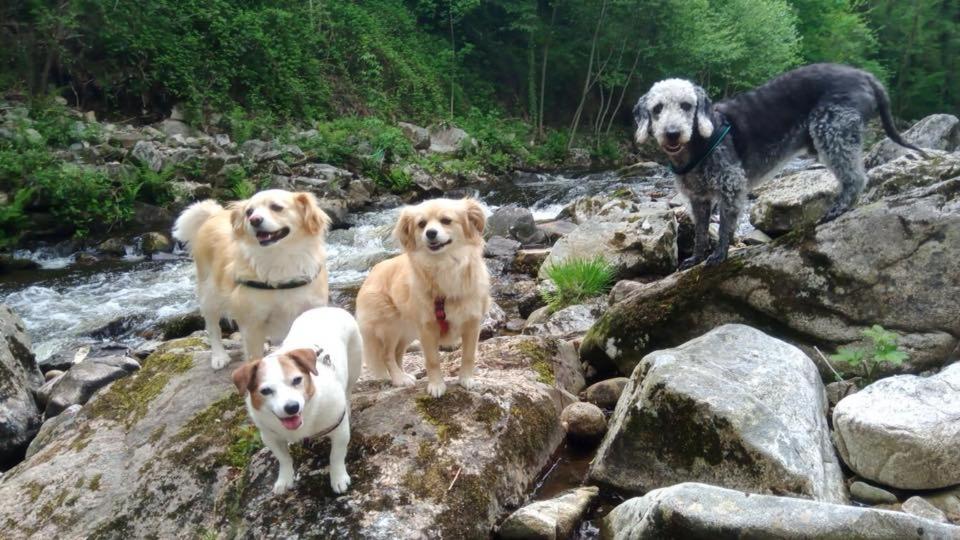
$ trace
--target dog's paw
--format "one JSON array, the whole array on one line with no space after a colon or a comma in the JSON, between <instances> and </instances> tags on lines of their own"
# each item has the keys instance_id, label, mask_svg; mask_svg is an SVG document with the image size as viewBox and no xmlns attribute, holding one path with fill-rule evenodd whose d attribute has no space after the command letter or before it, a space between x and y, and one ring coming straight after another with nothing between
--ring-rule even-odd
<instances>
[{"instance_id":1,"label":"dog's paw","mask_svg":"<svg viewBox=\"0 0 960 540\"><path fill-rule=\"evenodd\" d=\"M350 485L351 481L349 474L345 470L339 473L331 472L330 479L331 488L335 493L340 494L344 493Z\"/></svg>"},{"instance_id":2,"label":"dog's paw","mask_svg":"<svg viewBox=\"0 0 960 540\"><path fill-rule=\"evenodd\" d=\"M442 380L436 383L432 382L428 383L427 388L427 393L434 398L438 398L443 396L446 391L446 386Z\"/></svg>"},{"instance_id":3,"label":"dog's paw","mask_svg":"<svg viewBox=\"0 0 960 540\"><path fill-rule=\"evenodd\" d=\"M705 259L704 265L709 267L718 265L726 260L728 254L717 251Z\"/></svg>"},{"instance_id":4,"label":"dog's paw","mask_svg":"<svg viewBox=\"0 0 960 540\"><path fill-rule=\"evenodd\" d=\"M459 385L467 390L471 390L476 389L478 385L476 381L472 375L466 376L461 375L459 378Z\"/></svg>"},{"instance_id":5,"label":"dog's paw","mask_svg":"<svg viewBox=\"0 0 960 540\"><path fill-rule=\"evenodd\" d=\"M272 492L277 495L281 494L285 492L294 485L294 481L293 477L287 478L281 475L274 484Z\"/></svg>"},{"instance_id":6,"label":"dog's paw","mask_svg":"<svg viewBox=\"0 0 960 540\"><path fill-rule=\"evenodd\" d=\"M229 355L225 352L220 354L214 353L211 358L211 365L213 370L217 370L221 369L227 365L230 361Z\"/></svg>"},{"instance_id":7,"label":"dog's paw","mask_svg":"<svg viewBox=\"0 0 960 540\"><path fill-rule=\"evenodd\" d=\"M692 256L686 259L685 259L679 264L678 269L682 271L693 267L700 263L704 258L696 256Z\"/></svg>"},{"instance_id":8,"label":"dog's paw","mask_svg":"<svg viewBox=\"0 0 960 540\"><path fill-rule=\"evenodd\" d=\"M415 385L416 381L415 377L413 375L406 373L401 373L399 376L391 378L391 382L393 386L400 387L406 387Z\"/></svg>"}]
</instances>

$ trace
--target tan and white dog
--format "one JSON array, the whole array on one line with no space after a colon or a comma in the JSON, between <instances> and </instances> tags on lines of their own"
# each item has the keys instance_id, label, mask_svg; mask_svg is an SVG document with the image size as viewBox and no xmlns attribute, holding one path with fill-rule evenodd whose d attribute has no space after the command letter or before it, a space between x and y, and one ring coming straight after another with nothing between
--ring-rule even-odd
<instances>
[{"instance_id":1,"label":"tan and white dog","mask_svg":"<svg viewBox=\"0 0 960 540\"><path fill-rule=\"evenodd\" d=\"M330 467L330 483L334 492L343 493L351 482L345 466L345 458L350 437L350 393L362 370L362 340L356 321L347 311L337 308L325 307L307 310L294 321L290 331L280 348L264 357L251 360L233 372L232 378L240 393L244 395L249 415L260 431L262 440L279 461L279 473L273 489L274 493L282 493L294 484L294 467L288 445L310 437L327 437L331 438Z\"/></svg>"},{"instance_id":2,"label":"tan and white dog","mask_svg":"<svg viewBox=\"0 0 960 540\"><path fill-rule=\"evenodd\" d=\"M315 197L309 193L293 193L281 190L268 190L256 194L248 200L231 203L226 209L210 199L189 206L178 218L173 229L174 237L187 244L196 264L199 303L211 344L213 369L220 369L230 361L222 343L219 321L224 314L236 320L243 337L246 358L261 357L267 337L280 341L286 335L294 318L309 308L327 305L328 299L328 275L326 270L324 240L330 219L318 206Z\"/></svg>"},{"instance_id":3,"label":"tan and white dog","mask_svg":"<svg viewBox=\"0 0 960 540\"><path fill-rule=\"evenodd\" d=\"M468 389L475 385L472 378L481 324L491 304L489 276L483 257L483 232L486 220L482 207L474 200L435 199L403 208L393 234L403 248L403 254L377 264L371 271L360 290L356 301L358 322L364 339L364 361L375 377L388 378L397 386L413 385L416 379L402 370L402 358L409 344L419 337L424 355L428 379L427 392L434 397L441 397L446 390L439 358L440 346L452 346L461 341L463 350L459 376L460 385Z\"/></svg>"}]
</instances>

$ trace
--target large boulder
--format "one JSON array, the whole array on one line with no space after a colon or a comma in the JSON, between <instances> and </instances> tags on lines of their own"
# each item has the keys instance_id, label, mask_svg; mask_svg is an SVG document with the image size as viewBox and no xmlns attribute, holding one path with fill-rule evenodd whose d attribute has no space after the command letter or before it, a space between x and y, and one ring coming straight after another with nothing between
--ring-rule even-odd
<instances>
[{"instance_id":1,"label":"large boulder","mask_svg":"<svg viewBox=\"0 0 960 540\"><path fill-rule=\"evenodd\" d=\"M799 349L744 325L725 325L677 348L651 353L637 366L611 418L609 429L588 472L590 480L627 492L641 493L660 487L688 481L698 481L759 493L789 494L831 502L846 502L841 470L833 450L826 418L827 406L824 388L814 363Z\"/></svg>"},{"instance_id":2,"label":"large boulder","mask_svg":"<svg viewBox=\"0 0 960 540\"><path fill-rule=\"evenodd\" d=\"M590 259L600 255L615 267L617 278L627 278L642 275L659 275L672 273L677 268L677 222L673 212L665 206L641 206L620 219L612 221L590 220L581 223L576 229L557 241L547 258L539 268L540 279L547 278L547 270L551 265L575 258Z\"/></svg>"},{"instance_id":3,"label":"large boulder","mask_svg":"<svg viewBox=\"0 0 960 540\"><path fill-rule=\"evenodd\" d=\"M605 306L601 300L595 299L585 303L568 306L551 313L543 321L530 324L522 331L526 334L535 335L564 337L569 339L582 337L589 329L603 312Z\"/></svg>"},{"instance_id":4,"label":"large boulder","mask_svg":"<svg viewBox=\"0 0 960 540\"><path fill-rule=\"evenodd\" d=\"M486 238L497 236L513 239L524 245L545 244L547 235L538 229L531 211L527 208L514 204L508 204L497 209L488 217L484 232Z\"/></svg>"},{"instance_id":5,"label":"large boulder","mask_svg":"<svg viewBox=\"0 0 960 540\"><path fill-rule=\"evenodd\" d=\"M840 185L832 173L823 168L797 172L764 184L756 189L757 199L750 210L750 222L758 229L770 235L775 235L815 224L822 218L833 205L840 192Z\"/></svg>"},{"instance_id":6,"label":"large boulder","mask_svg":"<svg viewBox=\"0 0 960 540\"><path fill-rule=\"evenodd\" d=\"M833 418L837 448L845 463L860 476L884 485L905 489L934 489L960 484L960 374L960 364L954 364L936 375L927 378L910 375L895 376L883 379L841 400L834 409Z\"/></svg>"},{"instance_id":7,"label":"large boulder","mask_svg":"<svg viewBox=\"0 0 960 540\"><path fill-rule=\"evenodd\" d=\"M334 495L325 471L330 445L325 441L307 441L293 451L299 479L289 494L280 497L270 493L277 469L276 459L262 446L227 371L211 373L208 348L202 338L193 337L166 343L143 362L143 369L98 393L74 418L69 429L55 433L36 454L5 474L0 485L0 521L10 537L82 538L97 537L335 537L386 539L419 537L425 530L439 538L485 538L505 508L518 506L564 436L558 420L564 401L556 357L541 339L520 337L481 348L475 390L465 391L451 380L447 395L437 400L426 395L424 380L415 387L394 388L380 381L361 381L353 394L347 469L354 481L345 495ZM457 353L444 355L444 371L456 373ZM406 356L414 371L423 371L417 354ZM239 343L227 341L232 358L239 360Z\"/></svg>"},{"instance_id":8,"label":"large boulder","mask_svg":"<svg viewBox=\"0 0 960 540\"><path fill-rule=\"evenodd\" d=\"M37 365L23 321L7 306L0 304L0 367L0 468L22 457L31 440L39 429L42 421L41 414L34 399L32 392L43 384L44 378Z\"/></svg>"},{"instance_id":9,"label":"large boulder","mask_svg":"<svg viewBox=\"0 0 960 540\"><path fill-rule=\"evenodd\" d=\"M947 114L935 114L923 118L901 135L906 141L925 149L941 150L951 152L960 149L960 119L953 115ZM873 146L865 158L866 168L872 168L891 161L912 151L895 143L888 138L884 139Z\"/></svg>"},{"instance_id":10,"label":"large boulder","mask_svg":"<svg viewBox=\"0 0 960 540\"><path fill-rule=\"evenodd\" d=\"M648 352L677 345L724 323L740 322L761 328L801 346L815 361L823 362L813 348L832 350L861 341L863 330L875 324L898 330L901 348L911 356L902 366L881 365L879 373L918 372L942 365L958 347L960 331L956 300L960 293L960 217L960 167L934 166L940 173L929 176L926 185L913 186L869 204L859 206L829 223L792 232L770 244L732 252L728 261L716 267L699 266L650 284L620 282L609 295L614 303L588 333L581 348L581 358L602 371L618 371L626 376ZM923 163L960 164L960 155L940 155ZM822 364L821 373L831 373Z\"/></svg>"},{"instance_id":11,"label":"large boulder","mask_svg":"<svg viewBox=\"0 0 960 540\"><path fill-rule=\"evenodd\" d=\"M430 132L428 129L406 122L398 122L398 126L402 131L404 135L411 143L415 150L425 150L431 147L431 139Z\"/></svg>"},{"instance_id":12,"label":"large boulder","mask_svg":"<svg viewBox=\"0 0 960 540\"><path fill-rule=\"evenodd\" d=\"M686 483L652 491L644 496L630 499L616 507L603 520L604 537L616 540L631 540L669 538L705 538L717 539L750 538L774 538L784 540L804 540L812 538L828 540L892 540L896 539L943 540L960 538L960 528L931 521L900 512L818 502L788 497L752 494L699 483Z\"/></svg>"},{"instance_id":13,"label":"large boulder","mask_svg":"<svg viewBox=\"0 0 960 540\"><path fill-rule=\"evenodd\" d=\"M431 153L444 154L453 154L473 146L476 144L475 140L471 137L462 129L452 126L444 124L429 127L430 143L428 148Z\"/></svg>"}]
</instances>

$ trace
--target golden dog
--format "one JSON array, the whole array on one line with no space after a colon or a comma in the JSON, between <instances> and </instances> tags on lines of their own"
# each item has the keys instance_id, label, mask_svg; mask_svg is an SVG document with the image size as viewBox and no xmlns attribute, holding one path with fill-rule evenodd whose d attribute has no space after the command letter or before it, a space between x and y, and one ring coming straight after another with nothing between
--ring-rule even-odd
<instances>
[{"instance_id":1,"label":"golden dog","mask_svg":"<svg viewBox=\"0 0 960 540\"><path fill-rule=\"evenodd\" d=\"M281 190L266 190L247 200L231 203L227 210L211 199L196 203L187 208L176 221L173 236L188 244L196 265L199 303L211 344L213 369L220 369L230 361L223 347L219 319L225 314L236 320L243 337L246 358L261 357L267 337L280 341L286 336L294 319L309 308L325 306L328 300L328 277L325 262L324 236L331 220L317 205L315 197L309 193L293 193Z\"/></svg>"},{"instance_id":2,"label":"golden dog","mask_svg":"<svg viewBox=\"0 0 960 540\"><path fill-rule=\"evenodd\" d=\"M489 275L483 258L485 215L480 205L472 199L455 200L436 199L403 209L393 233L403 248L403 254L378 264L371 270L357 296L357 317L364 343L364 362L376 377L389 378L395 386L411 386L416 379L402 370L402 356L413 339L419 338L425 359L428 379L427 392L434 397L441 397L446 390L439 358L439 348L462 342L463 350L459 376L460 385L470 390L475 384L472 379L481 323L491 303Z\"/></svg>"}]
</instances>

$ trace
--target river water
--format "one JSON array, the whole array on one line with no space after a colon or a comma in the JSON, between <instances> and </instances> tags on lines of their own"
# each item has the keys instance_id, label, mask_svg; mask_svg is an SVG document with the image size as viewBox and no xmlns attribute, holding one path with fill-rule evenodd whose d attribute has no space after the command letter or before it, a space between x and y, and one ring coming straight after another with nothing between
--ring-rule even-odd
<instances>
[{"instance_id":1,"label":"river water","mask_svg":"<svg viewBox=\"0 0 960 540\"><path fill-rule=\"evenodd\" d=\"M0 299L24 319L39 360L83 344L114 341L134 348L145 340L138 335L164 318L196 310L193 264L182 251L158 260L145 260L131 245L128 257L91 266L76 264L77 253L62 254L50 249L17 252L16 256L36 260L43 269L0 276ZM665 169L640 177L620 177L612 171L587 174L557 174L521 173L477 195L490 212L501 205L513 202L530 208L538 220L552 219L568 203L583 195L591 195L628 187L636 192L664 196L672 193L672 180ZM330 232L327 250L332 298L346 303L373 265L397 251L389 235L399 209L391 209L353 215L352 228Z\"/></svg>"}]
</instances>

